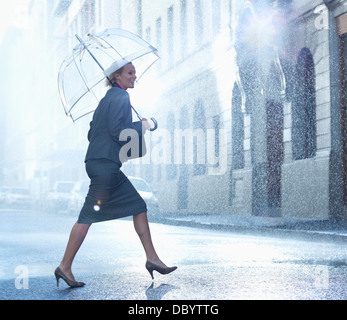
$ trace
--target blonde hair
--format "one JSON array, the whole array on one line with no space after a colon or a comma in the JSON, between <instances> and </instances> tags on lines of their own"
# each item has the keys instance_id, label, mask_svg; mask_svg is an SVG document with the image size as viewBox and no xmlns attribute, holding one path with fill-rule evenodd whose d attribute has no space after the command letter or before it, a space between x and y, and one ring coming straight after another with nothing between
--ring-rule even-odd
<instances>
[{"instance_id":1,"label":"blonde hair","mask_svg":"<svg viewBox=\"0 0 347 320\"><path fill-rule=\"evenodd\" d=\"M133 64L130 62L128 63L122 67L111 74L106 78L106 86L108 87L112 87L116 82L116 77L117 75L121 75L125 66L129 64Z\"/></svg>"}]
</instances>

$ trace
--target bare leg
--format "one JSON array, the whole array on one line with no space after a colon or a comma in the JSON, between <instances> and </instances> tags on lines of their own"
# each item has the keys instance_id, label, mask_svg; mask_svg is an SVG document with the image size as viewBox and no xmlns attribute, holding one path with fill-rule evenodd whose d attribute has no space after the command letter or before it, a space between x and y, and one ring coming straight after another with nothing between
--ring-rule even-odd
<instances>
[{"instance_id":1,"label":"bare leg","mask_svg":"<svg viewBox=\"0 0 347 320\"><path fill-rule=\"evenodd\" d=\"M85 238L89 229L90 224L81 224L76 222L71 231L68 243L65 252L63 259L60 264L60 268L65 275L71 280L76 281L72 273L71 268L73 260Z\"/></svg>"},{"instance_id":2,"label":"bare leg","mask_svg":"<svg viewBox=\"0 0 347 320\"><path fill-rule=\"evenodd\" d=\"M148 261L155 263L161 266L166 267L166 266L159 258L154 248L152 241L146 212L133 216L134 226L144 248L147 260Z\"/></svg>"}]
</instances>

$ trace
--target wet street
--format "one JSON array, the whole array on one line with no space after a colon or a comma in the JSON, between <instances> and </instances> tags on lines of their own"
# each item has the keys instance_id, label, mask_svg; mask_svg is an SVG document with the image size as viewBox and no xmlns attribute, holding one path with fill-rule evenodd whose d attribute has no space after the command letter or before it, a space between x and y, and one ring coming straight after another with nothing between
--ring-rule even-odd
<instances>
[{"instance_id":1,"label":"wet street","mask_svg":"<svg viewBox=\"0 0 347 320\"><path fill-rule=\"evenodd\" d=\"M131 220L120 220L93 225L75 260L73 271L77 280L86 282L86 287L70 290L62 280L58 289L53 272L62 257L71 227L75 221L74 217L63 214L34 213L30 211L8 211L1 209L0 214L0 299L21 300L45 299L54 300L106 300L110 299L123 300L206 300L257 299L347 299L347 242L328 240L323 235L321 240L310 240L236 233L231 232L152 223L151 228L154 244L162 260L169 265L178 265L177 271L165 276L155 273L154 283L145 267L145 256Z\"/></svg>"}]
</instances>

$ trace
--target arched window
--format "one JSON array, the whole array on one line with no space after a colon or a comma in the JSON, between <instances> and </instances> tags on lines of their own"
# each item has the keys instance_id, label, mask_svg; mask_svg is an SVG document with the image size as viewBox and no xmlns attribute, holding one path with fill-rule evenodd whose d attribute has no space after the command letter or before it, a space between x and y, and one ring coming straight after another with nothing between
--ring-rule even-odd
<instances>
[{"instance_id":1,"label":"arched window","mask_svg":"<svg viewBox=\"0 0 347 320\"><path fill-rule=\"evenodd\" d=\"M293 157L295 160L309 158L313 157L316 152L316 108L315 85L315 72L313 56L308 48L303 48L298 55L296 69L296 77L292 113L292 135Z\"/></svg>"}]
</instances>

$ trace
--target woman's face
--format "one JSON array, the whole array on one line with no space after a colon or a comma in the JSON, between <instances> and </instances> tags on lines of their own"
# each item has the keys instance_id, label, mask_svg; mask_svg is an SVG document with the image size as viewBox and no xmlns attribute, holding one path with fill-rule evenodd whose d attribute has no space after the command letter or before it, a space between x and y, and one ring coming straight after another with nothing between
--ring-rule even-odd
<instances>
[{"instance_id":1,"label":"woman's face","mask_svg":"<svg viewBox=\"0 0 347 320\"><path fill-rule=\"evenodd\" d=\"M121 74L116 75L116 82L122 89L126 90L129 88L134 88L135 81L137 77L136 76L136 72L135 68L132 64L128 64L124 66L122 71Z\"/></svg>"}]
</instances>

